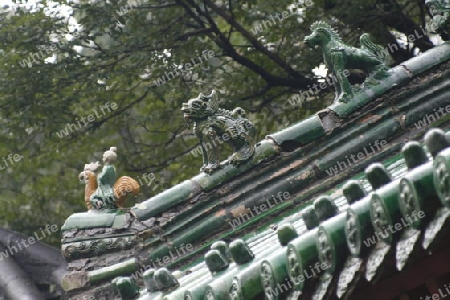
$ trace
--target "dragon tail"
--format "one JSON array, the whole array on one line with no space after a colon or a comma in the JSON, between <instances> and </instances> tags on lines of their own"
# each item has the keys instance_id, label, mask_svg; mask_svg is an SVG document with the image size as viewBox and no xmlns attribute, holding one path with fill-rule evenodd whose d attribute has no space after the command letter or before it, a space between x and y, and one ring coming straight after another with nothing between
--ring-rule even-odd
<instances>
[{"instance_id":1,"label":"dragon tail","mask_svg":"<svg viewBox=\"0 0 450 300\"><path fill-rule=\"evenodd\" d=\"M119 207L123 207L127 195L131 193L135 196L139 193L140 187L139 183L134 179L128 176L122 176L115 182L114 187L114 195L116 199L117 206Z\"/></svg>"},{"instance_id":2,"label":"dragon tail","mask_svg":"<svg viewBox=\"0 0 450 300\"><path fill-rule=\"evenodd\" d=\"M364 34L360 36L360 40L361 48L367 50L378 58L380 61L385 62L385 60L387 56L387 54L384 48L379 45L375 44L371 39L369 34L365 33Z\"/></svg>"}]
</instances>

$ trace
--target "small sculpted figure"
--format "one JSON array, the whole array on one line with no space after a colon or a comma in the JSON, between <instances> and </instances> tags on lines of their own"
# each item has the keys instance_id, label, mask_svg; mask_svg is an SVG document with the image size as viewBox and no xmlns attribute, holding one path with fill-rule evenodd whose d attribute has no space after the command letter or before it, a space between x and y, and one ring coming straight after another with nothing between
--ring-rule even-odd
<instances>
[{"instance_id":1,"label":"small sculpted figure","mask_svg":"<svg viewBox=\"0 0 450 300\"><path fill-rule=\"evenodd\" d=\"M91 203L90 202L90 196L96 191L98 186L97 183L97 178L96 173L99 168L100 168L100 163L98 162L94 162L96 163L85 164L84 171L79 174L79 180L85 184L85 201L86 207L90 210L93 208Z\"/></svg>"},{"instance_id":2,"label":"small sculpted figure","mask_svg":"<svg viewBox=\"0 0 450 300\"><path fill-rule=\"evenodd\" d=\"M79 180L85 183L85 202L88 209L112 209L120 207L123 207L127 195L131 193L136 196L139 192L139 185L137 181L128 176L122 176L116 181L117 176L115 168L113 164L117 159L116 148L112 147L107 151L103 153L103 161L104 165L101 172L97 175L96 173L100 166L99 162L88 164L85 165L84 171L79 174Z\"/></svg>"},{"instance_id":3,"label":"small sculpted figure","mask_svg":"<svg viewBox=\"0 0 450 300\"><path fill-rule=\"evenodd\" d=\"M324 62L328 70L332 72L337 78L337 84L335 85L336 93L335 101L346 103L350 101L353 96L354 90L347 78L344 74L347 69L359 69L365 72L366 76L365 85L378 83L380 79L388 77L387 67L384 63L386 53L382 47L373 43L370 39L368 34L361 35L360 40L361 48L357 48L344 44L338 33L329 25L322 21L317 21L311 25L311 34L304 39L304 42L313 49L319 45L323 52Z\"/></svg>"},{"instance_id":4,"label":"small sculpted figure","mask_svg":"<svg viewBox=\"0 0 450 300\"><path fill-rule=\"evenodd\" d=\"M426 24L427 30L431 33L439 33L444 40L449 40L450 38L448 31L450 23L450 0L426 0L425 5L427 6L432 17L431 21Z\"/></svg>"},{"instance_id":5,"label":"small sculpted figure","mask_svg":"<svg viewBox=\"0 0 450 300\"><path fill-rule=\"evenodd\" d=\"M193 122L194 126L193 130L197 137L199 138L203 156L203 167L199 170L207 173L211 173L220 168L220 161L218 155L218 144L225 142L233 149L233 153L229 159L230 163L234 165L238 165L250 160L255 151L255 145L256 129L252 123L245 117L245 111L239 107L231 111L225 110L219 108L219 98L217 93L213 90L210 95L204 95L200 93L197 98L190 99L187 103L183 103L181 111L183 112L185 120L189 123Z\"/></svg>"}]
</instances>

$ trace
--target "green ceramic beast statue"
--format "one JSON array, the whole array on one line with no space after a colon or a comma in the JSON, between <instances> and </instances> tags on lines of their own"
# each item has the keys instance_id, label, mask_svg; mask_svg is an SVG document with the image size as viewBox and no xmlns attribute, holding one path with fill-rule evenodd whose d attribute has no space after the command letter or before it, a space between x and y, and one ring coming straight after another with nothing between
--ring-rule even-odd
<instances>
[{"instance_id":1,"label":"green ceramic beast statue","mask_svg":"<svg viewBox=\"0 0 450 300\"><path fill-rule=\"evenodd\" d=\"M220 168L220 161L218 155L218 144L226 143L231 146L234 152L229 159L229 162L234 165L239 165L251 159L255 151L255 145L256 129L252 123L245 117L245 111L239 107L231 111L219 108L219 98L217 93L213 90L210 95L206 95L200 94L197 98L191 99L186 103L182 103L182 110L185 120L189 123L194 122L194 132L200 140L200 145L203 156L203 166L200 170L206 173L211 173Z\"/></svg>"},{"instance_id":2,"label":"green ceramic beast statue","mask_svg":"<svg viewBox=\"0 0 450 300\"><path fill-rule=\"evenodd\" d=\"M335 101L346 103L350 101L353 96L354 90L344 74L345 69L359 69L365 72L366 76L365 85L378 83L380 79L388 77L387 66L383 63L387 53L382 47L373 43L367 34L363 34L360 38L361 48L357 48L344 44L338 33L329 25L322 21L317 21L311 25L311 34L304 39L305 43L313 49L318 46L322 47L325 65L337 78Z\"/></svg>"}]
</instances>

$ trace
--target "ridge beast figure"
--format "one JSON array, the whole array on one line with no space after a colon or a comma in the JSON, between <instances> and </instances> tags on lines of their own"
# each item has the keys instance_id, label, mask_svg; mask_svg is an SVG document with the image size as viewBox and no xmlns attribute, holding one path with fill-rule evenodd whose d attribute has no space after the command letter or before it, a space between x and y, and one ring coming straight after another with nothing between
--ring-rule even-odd
<instances>
[{"instance_id":1,"label":"ridge beast figure","mask_svg":"<svg viewBox=\"0 0 450 300\"><path fill-rule=\"evenodd\" d=\"M129 176L121 176L118 180L117 177L115 168L113 164L116 160L117 156L115 147L111 147L108 151L104 152L103 159L104 166L99 174L98 172L101 166L100 162L85 164L84 171L80 173L78 177L79 181L85 184L85 203L88 210L94 209L109 209L122 208L126 200L126 196L129 194L136 196L139 192L140 187L138 182Z\"/></svg>"},{"instance_id":2,"label":"ridge beast figure","mask_svg":"<svg viewBox=\"0 0 450 300\"><path fill-rule=\"evenodd\" d=\"M234 153L230 156L229 161L232 165L238 165L250 160L255 151L255 143L256 129L252 123L245 117L245 112L242 108L238 107L231 111L219 108L219 98L217 93L213 90L210 95L203 95L201 92L197 98L190 99L187 103L183 103L181 111L183 112L185 120L189 123L194 123L193 131L199 139L203 157L203 167L199 170L210 174L221 167L218 155L219 151L215 141L216 140L221 144L222 140L232 147Z\"/></svg>"},{"instance_id":3,"label":"ridge beast figure","mask_svg":"<svg viewBox=\"0 0 450 300\"><path fill-rule=\"evenodd\" d=\"M310 48L315 49L316 46L320 46L323 52L324 62L326 66L337 78L335 101L346 103L350 101L353 96L354 90L345 75L343 74L345 69L360 69L366 74L367 78L363 84L377 84L379 79L388 77L387 66L383 63L387 53L382 47L373 43L368 34L361 35L360 40L361 48L357 48L344 44L338 33L329 25L322 21L316 21L311 26L311 34L305 37L304 41Z\"/></svg>"}]
</instances>

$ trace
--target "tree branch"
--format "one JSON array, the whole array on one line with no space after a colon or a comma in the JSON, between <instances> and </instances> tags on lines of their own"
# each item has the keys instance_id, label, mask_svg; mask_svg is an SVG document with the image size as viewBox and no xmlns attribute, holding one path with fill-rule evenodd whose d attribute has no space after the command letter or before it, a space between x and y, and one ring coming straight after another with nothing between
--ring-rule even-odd
<instances>
[{"instance_id":1,"label":"tree branch","mask_svg":"<svg viewBox=\"0 0 450 300\"><path fill-rule=\"evenodd\" d=\"M231 25L235 28L251 43L253 47L258 50L264 54L277 64L290 75L293 77L303 77L302 75L293 69L282 59L277 55L269 50L259 43L255 37L249 32L231 16L226 12L217 6L216 4L212 3L208 0L203 1L215 12L227 21Z\"/></svg>"},{"instance_id":2,"label":"tree branch","mask_svg":"<svg viewBox=\"0 0 450 300\"><path fill-rule=\"evenodd\" d=\"M233 46L220 30L212 18L198 7L192 0L177 0L183 7L202 27L206 28L206 24L196 13L192 11L190 5L195 8L196 11L207 19L210 26L211 26L212 31L205 34L215 41L218 46L229 56L238 63L258 74L269 84L272 86L286 86L299 89L304 88L314 83L314 80L302 76L295 78L290 77L288 78L275 76L267 71L259 65L236 52ZM212 33L213 31L216 35L216 40ZM188 1L189 5L183 2Z\"/></svg>"}]
</instances>

